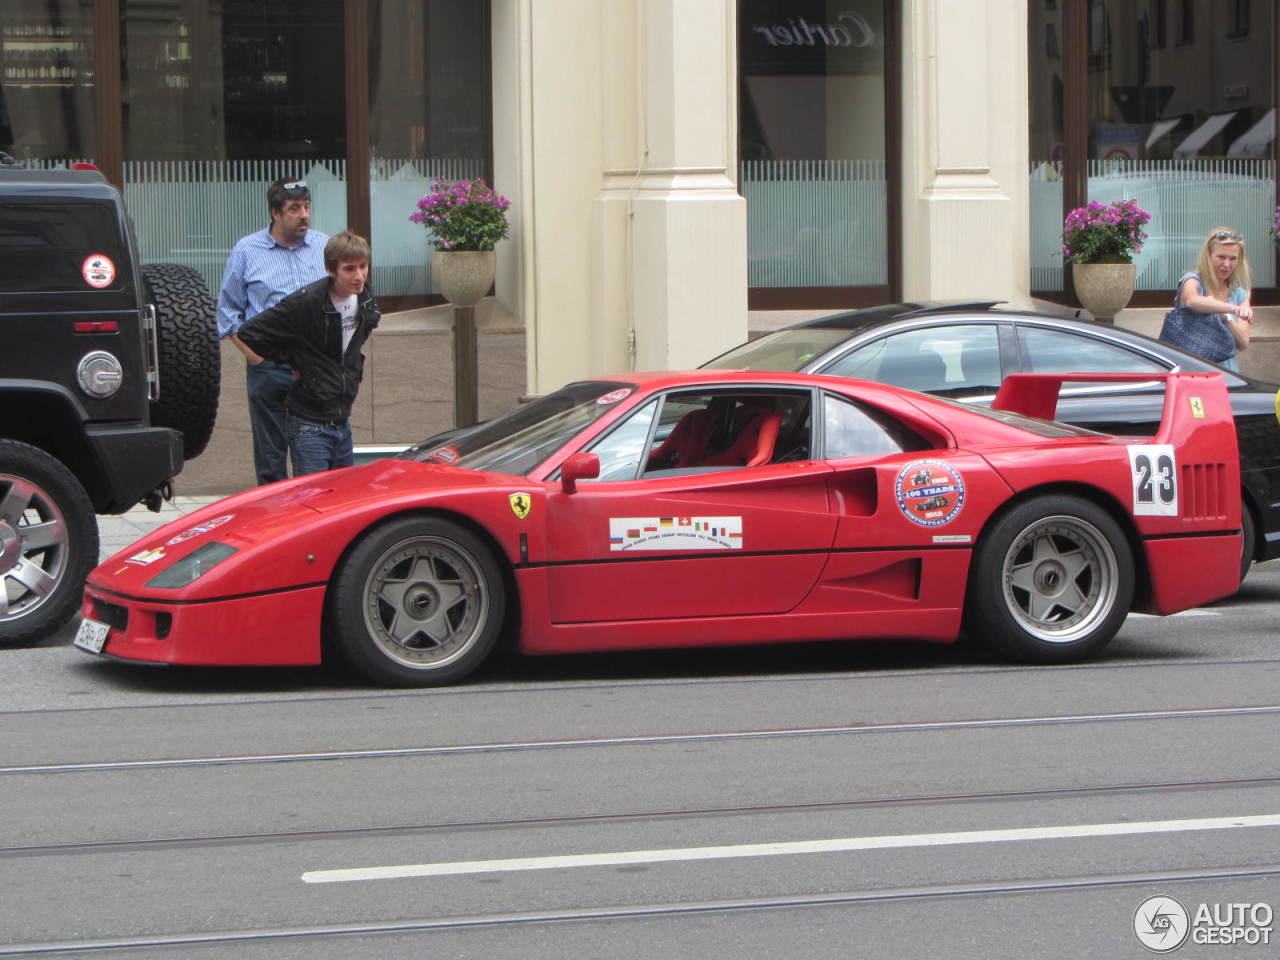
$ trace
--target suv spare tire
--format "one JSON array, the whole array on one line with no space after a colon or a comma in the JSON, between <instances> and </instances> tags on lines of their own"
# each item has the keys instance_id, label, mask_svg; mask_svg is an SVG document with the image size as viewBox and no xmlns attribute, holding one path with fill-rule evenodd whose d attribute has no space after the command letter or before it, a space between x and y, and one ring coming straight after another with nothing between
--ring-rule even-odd
<instances>
[{"instance_id":1,"label":"suv spare tire","mask_svg":"<svg viewBox=\"0 0 1280 960\"><path fill-rule=\"evenodd\" d=\"M156 308L160 387L159 398L151 404L151 424L177 430L183 435L185 461L193 459L203 452L211 436L217 412L220 381L220 350L213 299L201 275L193 268L175 264L147 264L141 266L148 299Z\"/></svg>"}]
</instances>

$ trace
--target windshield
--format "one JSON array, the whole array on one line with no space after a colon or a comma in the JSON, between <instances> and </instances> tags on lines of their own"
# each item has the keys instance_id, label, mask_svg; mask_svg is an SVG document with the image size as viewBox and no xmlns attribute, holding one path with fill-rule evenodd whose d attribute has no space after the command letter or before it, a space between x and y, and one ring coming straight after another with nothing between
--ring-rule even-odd
<instances>
[{"instance_id":1,"label":"windshield","mask_svg":"<svg viewBox=\"0 0 1280 960\"><path fill-rule=\"evenodd\" d=\"M791 372L800 371L814 359L850 337L850 331L832 328L806 327L777 331L738 346L703 365L704 368Z\"/></svg>"},{"instance_id":2,"label":"windshield","mask_svg":"<svg viewBox=\"0 0 1280 960\"><path fill-rule=\"evenodd\" d=\"M447 464L468 469L525 476L586 427L607 414L634 390L634 385L616 382L592 381L572 384L458 437L451 445L421 445L401 453L401 459Z\"/></svg>"}]
</instances>

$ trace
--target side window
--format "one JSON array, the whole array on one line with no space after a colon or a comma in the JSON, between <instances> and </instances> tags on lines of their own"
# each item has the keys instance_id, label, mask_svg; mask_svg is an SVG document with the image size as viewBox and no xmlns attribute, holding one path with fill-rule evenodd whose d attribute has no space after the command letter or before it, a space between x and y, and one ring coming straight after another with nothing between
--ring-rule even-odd
<instances>
[{"instance_id":1,"label":"side window","mask_svg":"<svg viewBox=\"0 0 1280 960\"><path fill-rule=\"evenodd\" d=\"M889 416L878 411L868 409L843 398L828 394L823 396L824 454L826 459L885 456L906 451L925 449L929 446L924 439Z\"/></svg>"},{"instance_id":2,"label":"side window","mask_svg":"<svg viewBox=\"0 0 1280 960\"><path fill-rule=\"evenodd\" d=\"M1094 372L1141 372L1164 373L1169 369L1160 363L1135 353L1121 346L1085 336L1053 330L1020 327L1019 334L1025 372L1044 373L1061 373L1075 370ZM1072 387L1086 387L1099 388L1098 384L1077 382L1064 384L1064 389Z\"/></svg>"},{"instance_id":3,"label":"side window","mask_svg":"<svg viewBox=\"0 0 1280 960\"><path fill-rule=\"evenodd\" d=\"M658 402L654 400L646 404L594 444L589 451L598 455L601 464L600 475L595 482L632 480L636 478L646 447Z\"/></svg>"},{"instance_id":4,"label":"side window","mask_svg":"<svg viewBox=\"0 0 1280 960\"><path fill-rule=\"evenodd\" d=\"M7 203L0 208L0 256L5 266L0 272L0 293L32 293L118 289L127 281L122 274L123 263L111 209L103 203Z\"/></svg>"},{"instance_id":5,"label":"side window","mask_svg":"<svg viewBox=\"0 0 1280 960\"><path fill-rule=\"evenodd\" d=\"M810 392L806 391L731 391L717 392L682 392L668 395L663 405L644 473L646 477L676 475L755 466L810 458L811 442Z\"/></svg>"},{"instance_id":6,"label":"side window","mask_svg":"<svg viewBox=\"0 0 1280 960\"><path fill-rule=\"evenodd\" d=\"M956 397L995 392L1001 381L1001 371L997 324L956 324L936 326L890 335L866 345L836 361L821 372L826 374L877 381L918 391Z\"/></svg>"}]
</instances>

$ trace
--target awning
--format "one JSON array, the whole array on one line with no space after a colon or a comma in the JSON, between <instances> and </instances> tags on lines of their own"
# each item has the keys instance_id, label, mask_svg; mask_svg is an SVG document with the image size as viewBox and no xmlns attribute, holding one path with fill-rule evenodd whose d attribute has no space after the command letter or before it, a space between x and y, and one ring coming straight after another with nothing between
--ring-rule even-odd
<instances>
[{"instance_id":1,"label":"awning","mask_svg":"<svg viewBox=\"0 0 1280 960\"><path fill-rule=\"evenodd\" d=\"M1173 152L1174 159L1188 159L1195 156L1204 146L1228 124L1238 111L1212 115L1189 135Z\"/></svg>"},{"instance_id":2,"label":"awning","mask_svg":"<svg viewBox=\"0 0 1280 960\"><path fill-rule=\"evenodd\" d=\"M1241 156L1266 156L1269 152L1269 145L1275 137L1275 108L1271 108L1264 116L1247 131L1233 142L1228 149L1228 156L1236 157Z\"/></svg>"},{"instance_id":3,"label":"awning","mask_svg":"<svg viewBox=\"0 0 1280 960\"><path fill-rule=\"evenodd\" d=\"M1175 118L1175 119L1161 120L1155 122L1145 143L1145 149L1150 150L1155 143L1174 129L1181 122L1181 118Z\"/></svg>"}]
</instances>

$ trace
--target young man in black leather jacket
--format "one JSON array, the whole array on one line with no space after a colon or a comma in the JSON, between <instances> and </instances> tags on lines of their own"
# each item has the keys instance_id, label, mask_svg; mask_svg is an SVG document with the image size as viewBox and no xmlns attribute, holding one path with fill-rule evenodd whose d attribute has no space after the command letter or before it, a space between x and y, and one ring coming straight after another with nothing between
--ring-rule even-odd
<instances>
[{"instance_id":1,"label":"young man in black leather jacket","mask_svg":"<svg viewBox=\"0 0 1280 960\"><path fill-rule=\"evenodd\" d=\"M354 459L349 417L362 377L364 358L362 346L379 322L380 314L368 284L370 248L364 237L345 231L329 239L323 255L328 276L297 290L274 306L250 319L239 331L240 340L261 356L291 366L294 379L286 399L286 430L295 476L353 465Z\"/></svg>"}]
</instances>

